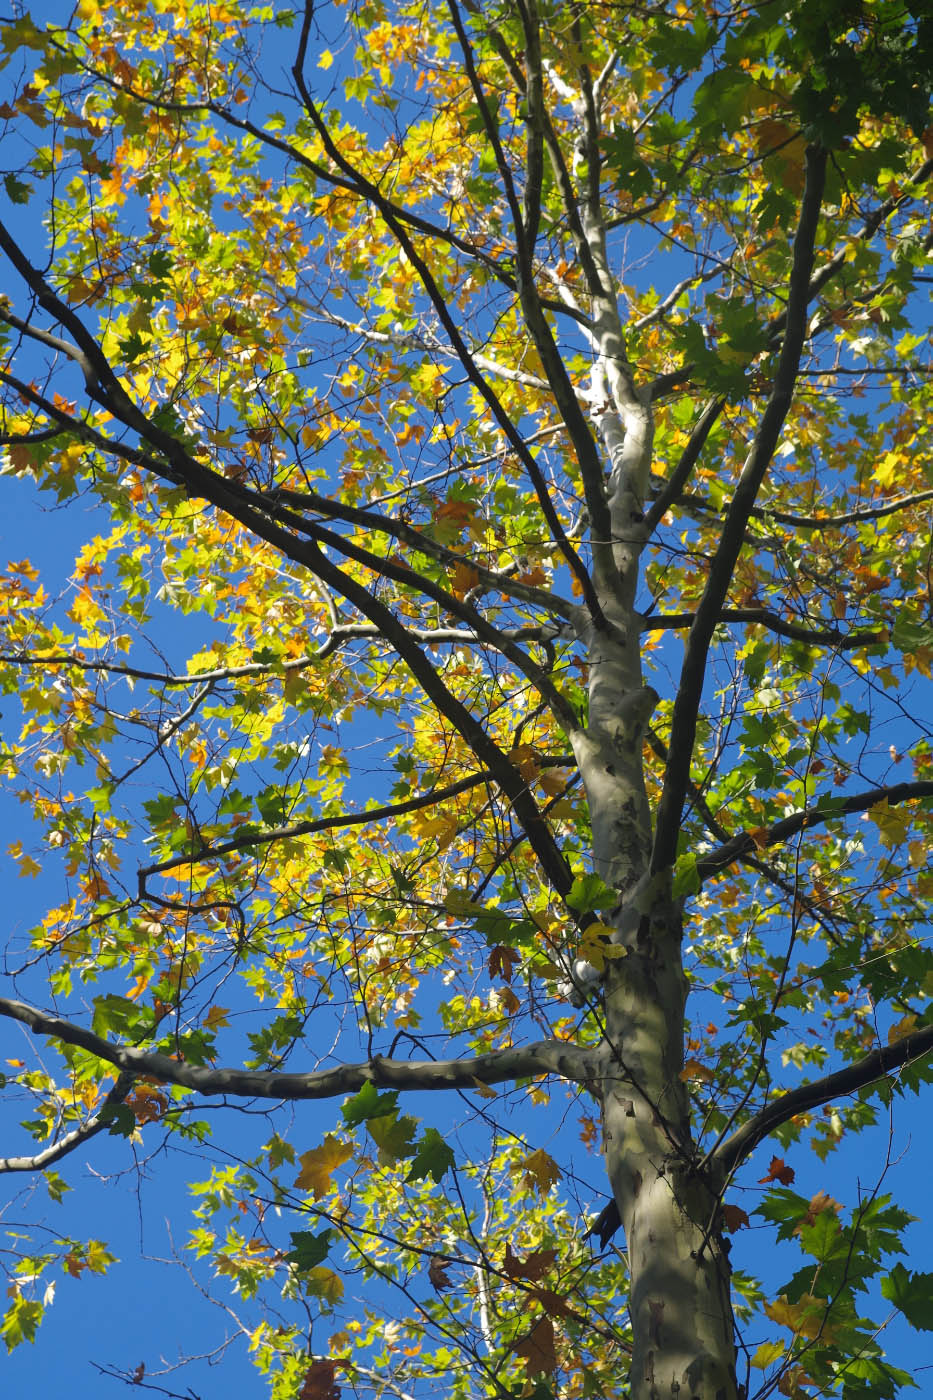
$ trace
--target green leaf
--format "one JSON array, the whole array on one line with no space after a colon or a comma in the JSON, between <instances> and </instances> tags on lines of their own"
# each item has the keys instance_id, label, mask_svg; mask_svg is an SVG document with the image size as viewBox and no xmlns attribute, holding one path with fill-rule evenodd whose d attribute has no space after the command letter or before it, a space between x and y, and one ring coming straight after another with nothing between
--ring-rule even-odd
<instances>
[{"instance_id":1,"label":"green leaf","mask_svg":"<svg viewBox=\"0 0 933 1400\"><path fill-rule=\"evenodd\" d=\"M34 186L26 182L20 180L14 174L6 174L4 178L4 184L7 195L13 204L27 204L29 199L34 192Z\"/></svg>"},{"instance_id":2,"label":"green leaf","mask_svg":"<svg viewBox=\"0 0 933 1400\"><path fill-rule=\"evenodd\" d=\"M407 1180L418 1180L430 1176L439 1183L448 1169L453 1167L455 1160L453 1152L436 1129L427 1128L417 1148L417 1152L408 1173Z\"/></svg>"},{"instance_id":3,"label":"green leaf","mask_svg":"<svg viewBox=\"0 0 933 1400\"><path fill-rule=\"evenodd\" d=\"M913 1327L919 1330L933 1331L933 1273L911 1273L901 1264L897 1264L888 1276L881 1280L881 1291L883 1296L894 1304L904 1315Z\"/></svg>"},{"instance_id":4,"label":"green leaf","mask_svg":"<svg viewBox=\"0 0 933 1400\"><path fill-rule=\"evenodd\" d=\"M380 1162L385 1165L393 1163L413 1155L415 1148L415 1137L420 1121L413 1117L405 1115L399 1117L388 1115L368 1120L367 1126L370 1134L379 1149Z\"/></svg>"},{"instance_id":5,"label":"green leaf","mask_svg":"<svg viewBox=\"0 0 933 1400\"><path fill-rule=\"evenodd\" d=\"M311 1269L320 1264L328 1255L331 1239L336 1232L332 1229L326 1229L318 1235L305 1231L290 1232L292 1248L285 1256L287 1261L294 1264L301 1270Z\"/></svg>"},{"instance_id":6,"label":"green leaf","mask_svg":"<svg viewBox=\"0 0 933 1400\"><path fill-rule=\"evenodd\" d=\"M679 857L676 862L672 888L672 894L675 899L683 898L698 892L701 887L701 883L697 867L697 855L691 852Z\"/></svg>"},{"instance_id":7,"label":"green leaf","mask_svg":"<svg viewBox=\"0 0 933 1400\"><path fill-rule=\"evenodd\" d=\"M612 908L618 901L616 893L604 884L601 878L594 873L575 877L570 890L565 898L566 905L581 913L585 913Z\"/></svg>"},{"instance_id":8,"label":"green leaf","mask_svg":"<svg viewBox=\"0 0 933 1400\"><path fill-rule=\"evenodd\" d=\"M342 1116L347 1127L351 1128L370 1119L396 1113L398 1094L393 1091L380 1094L373 1082L368 1080L356 1095L346 1100L341 1109Z\"/></svg>"}]
</instances>

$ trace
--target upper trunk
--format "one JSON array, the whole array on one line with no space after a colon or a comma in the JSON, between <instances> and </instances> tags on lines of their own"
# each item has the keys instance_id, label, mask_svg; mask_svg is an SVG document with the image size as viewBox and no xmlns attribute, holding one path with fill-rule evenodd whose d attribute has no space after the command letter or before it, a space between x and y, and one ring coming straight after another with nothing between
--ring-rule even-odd
<instances>
[{"instance_id":1,"label":"upper trunk","mask_svg":"<svg viewBox=\"0 0 933 1400\"><path fill-rule=\"evenodd\" d=\"M680 905L671 898L669 871L649 879L652 830L643 772L643 735L658 697L642 683L636 614L617 597L605 607L607 626L591 631L589 654L589 727L574 737L574 748L589 801L595 870L620 898L606 920L626 955L606 960L604 1013L603 1124L606 1166L625 1232L631 1278L630 1310L634 1336L630 1400L735 1400L737 1394L728 1256L722 1242L718 1182L699 1168L691 1130L689 1100L683 1080L686 985L681 960L682 925ZM633 599L636 558L630 557L622 593Z\"/></svg>"}]
</instances>

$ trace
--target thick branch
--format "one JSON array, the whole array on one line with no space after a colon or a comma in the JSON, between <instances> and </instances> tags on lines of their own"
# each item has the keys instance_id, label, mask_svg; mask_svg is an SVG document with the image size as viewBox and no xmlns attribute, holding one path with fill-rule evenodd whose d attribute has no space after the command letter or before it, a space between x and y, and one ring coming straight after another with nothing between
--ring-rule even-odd
<instances>
[{"instance_id":1,"label":"thick branch","mask_svg":"<svg viewBox=\"0 0 933 1400\"><path fill-rule=\"evenodd\" d=\"M749 853L784 843L802 830L834 820L842 816L865 811L883 802L893 806L912 800L933 797L933 780L915 781L867 790L861 793L829 800L812 808L796 812L755 834L741 833L697 861L697 871L701 881L728 867Z\"/></svg>"},{"instance_id":2,"label":"thick branch","mask_svg":"<svg viewBox=\"0 0 933 1400\"><path fill-rule=\"evenodd\" d=\"M359 811L312 819L260 832L243 833L227 841L199 848L191 853L175 857L138 869L139 896L142 900L147 895L146 882L148 878L181 867L219 858L234 851L246 850L324 831L388 820L440 803L480 785L494 783L494 774L486 771L468 775L458 781L402 801ZM537 761L544 767L574 766L573 754L541 756Z\"/></svg>"},{"instance_id":3,"label":"thick branch","mask_svg":"<svg viewBox=\"0 0 933 1400\"><path fill-rule=\"evenodd\" d=\"M739 1166L762 1140L796 1115L821 1106L853 1093L926 1056L933 1048L933 1025L927 1027L886 1047L882 1047L843 1069L784 1094L767 1105L727 1138L717 1149L714 1156L727 1173Z\"/></svg>"},{"instance_id":4,"label":"thick branch","mask_svg":"<svg viewBox=\"0 0 933 1400\"><path fill-rule=\"evenodd\" d=\"M358 1091L366 1083L397 1090L473 1089L477 1084L497 1084L550 1073L574 1081L585 1081L594 1074L594 1052L557 1040L545 1040L522 1047L508 1048L469 1058L440 1061L393 1060L374 1055L370 1060L329 1069L290 1074L271 1071L204 1067L179 1061L166 1054L113 1043L76 1024L18 1001L0 997L0 1014L25 1025L37 1033L81 1048L136 1078L144 1074L203 1094L288 1100L324 1099Z\"/></svg>"},{"instance_id":5,"label":"thick branch","mask_svg":"<svg viewBox=\"0 0 933 1400\"><path fill-rule=\"evenodd\" d=\"M830 646L837 650L847 650L888 643L889 633L863 631L843 632L835 628L815 630L784 620L777 614L762 608L722 609L717 620L721 623L750 623L760 625L780 635L813 645ZM649 615L643 618L642 631L653 631L692 627L698 614L685 612L679 613Z\"/></svg>"},{"instance_id":6,"label":"thick branch","mask_svg":"<svg viewBox=\"0 0 933 1400\"><path fill-rule=\"evenodd\" d=\"M743 543L750 513L778 442L780 431L789 411L807 327L807 303L828 153L823 148L808 146L806 154L806 181L794 244L786 321L787 326L772 392L734 494L686 646L680 681L672 713L670 750L657 817L652 871L669 868L674 862L696 733L697 716L705 678L707 654Z\"/></svg>"}]
</instances>

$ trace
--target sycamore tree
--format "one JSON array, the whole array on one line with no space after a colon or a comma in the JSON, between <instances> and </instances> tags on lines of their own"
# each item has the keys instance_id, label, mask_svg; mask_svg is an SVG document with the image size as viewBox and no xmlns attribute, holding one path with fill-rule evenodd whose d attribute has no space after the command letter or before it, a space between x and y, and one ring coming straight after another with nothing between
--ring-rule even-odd
<instances>
[{"instance_id":1,"label":"sycamore tree","mask_svg":"<svg viewBox=\"0 0 933 1400\"><path fill-rule=\"evenodd\" d=\"M933 1277L898 1257L908 1219L873 1166L854 1200L833 1198L833 1154L859 1153L861 1132L928 1110L932 1068L933 612L930 322L933 26L925 0L658 0L357 0L295 10L237 0L80 0L73 14L3 16L2 445L19 500L32 482L37 518L2 577L3 776L16 807L5 875L32 877L33 928L5 931L3 1171L14 1194L32 1176L34 1234L20 1224L5 1240L7 1346L34 1338L55 1277L119 1267L69 1210L67 1188L94 1160L185 1154L192 1196L175 1204L189 1271L224 1304L280 1400L338 1395L729 1400L754 1395L890 1397L913 1380L883 1354L889 1317L933 1328ZM60 508L81 547L63 563L43 538ZM793 1176L815 1153L827 1188L800 1195ZM767 1240L784 1240L780 1276L755 1277Z\"/></svg>"}]
</instances>

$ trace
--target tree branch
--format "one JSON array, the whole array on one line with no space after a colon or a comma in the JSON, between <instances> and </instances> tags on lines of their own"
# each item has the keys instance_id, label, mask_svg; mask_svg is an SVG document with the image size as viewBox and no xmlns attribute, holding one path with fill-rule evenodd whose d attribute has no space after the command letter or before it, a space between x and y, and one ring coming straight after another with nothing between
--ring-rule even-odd
<instances>
[{"instance_id":1,"label":"tree branch","mask_svg":"<svg viewBox=\"0 0 933 1400\"><path fill-rule=\"evenodd\" d=\"M471 1090L478 1084L497 1084L550 1073L579 1083L593 1077L596 1053L561 1040L545 1040L522 1047L507 1048L468 1058L438 1061L397 1060L375 1056L363 1062L303 1073L204 1067L179 1061L166 1054L114 1043L65 1019L42 1012L28 1004L0 997L0 1014L25 1025L38 1034L79 1047L134 1077L145 1075L204 1094L288 1100L325 1099L359 1091L367 1082L387 1089L431 1091L449 1089Z\"/></svg>"},{"instance_id":2,"label":"tree branch","mask_svg":"<svg viewBox=\"0 0 933 1400\"><path fill-rule=\"evenodd\" d=\"M933 1048L933 1026L928 1026L891 1045L882 1047L843 1069L783 1094L763 1108L721 1143L712 1156L729 1173L739 1166L762 1140L796 1115L855 1092L926 1056Z\"/></svg>"},{"instance_id":3,"label":"tree branch","mask_svg":"<svg viewBox=\"0 0 933 1400\"><path fill-rule=\"evenodd\" d=\"M137 870L139 899L147 898L146 880L150 877L181 867L219 858L229 853L330 830L387 820L440 803L480 785L493 783L495 779L490 771L468 775L453 783L402 801L359 811L312 819L266 831L243 834L222 843L202 847L188 854L173 857ZM572 754L543 756L536 760L544 767L571 767L576 763Z\"/></svg>"},{"instance_id":4,"label":"tree branch","mask_svg":"<svg viewBox=\"0 0 933 1400\"><path fill-rule=\"evenodd\" d=\"M0 1174L42 1170L64 1157L111 1125L112 1117L109 1110L124 1102L135 1080L134 1073L121 1070L114 1085L105 1098L98 1112L85 1124L77 1128L46 1148L32 1155L0 1158Z\"/></svg>"},{"instance_id":5,"label":"tree branch","mask_svg":"<svg viewBox=\"0 0 933 1400\"><path fill-rule=\"evenodd\" d=\"M749 853L783 843L802 830L831 821L842 816L864 811L885 801L891 806L918 799L933 797L933 781L925 780L880 787L849 796L832 799L809 809L798 811L755 834L741 833L697 861L697 872L701 881L722 870Z\"/></svg>"},{"instance_id":6,"label":"tree branch","mask_svg":"<svg viewBox=\"0 0 933 1400\"><path fill-rule=\"evenodd\" d=\"M888 632L842 632L834 628L817 631L784 620L777 614L763 608L741 608L737 609L722 609L717 620L720 623L750 623L760 625L780 635L814 645L831 646L838 650L848 650L866 646L885 644L889 639ZM643 618L642 631L653 631L691 627L694 623L698 613L680 613L648 615Z\"/></svg>"},{"instance_id":7,"label":"tree branch","mask_svg":"<svg viewBox=\"0 0 933 1400\"><path fill-rule=\"evenodd\" d=\"M658 809L651 868L654 873L673 865L695 740L698 710L705 678L708 651L744 540L749 516L772 457L791 404L796 377L807 328L807 305L817 229L825 178L827 151L820 147L806 147L806 180L794 243L786 319L787 327L771 394L731 502L701 600L686 644L679 685L672 712L670 750Z\"/></svg>"}]
</instances>

